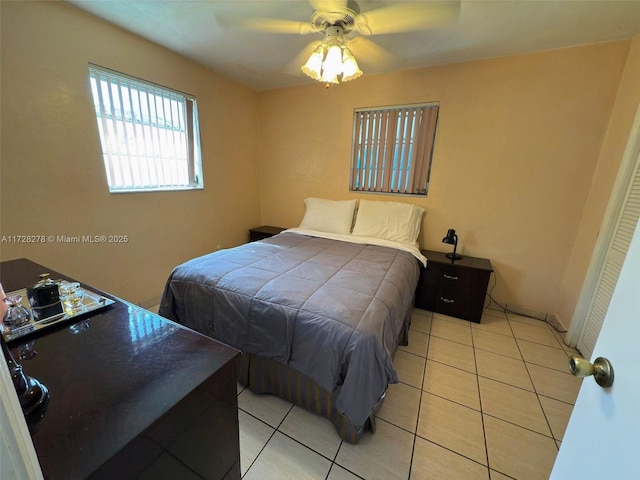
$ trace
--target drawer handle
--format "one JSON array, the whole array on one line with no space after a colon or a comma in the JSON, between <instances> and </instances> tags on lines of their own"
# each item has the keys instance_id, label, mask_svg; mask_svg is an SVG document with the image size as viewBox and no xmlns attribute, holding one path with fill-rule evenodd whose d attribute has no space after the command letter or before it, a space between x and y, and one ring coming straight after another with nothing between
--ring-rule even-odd
<instances>
[{"instance_id":1,"label":"drawer handle","mask_svg":"<svg viewBox=\"0 0 640 480\"><path fill-rule=\"evenodd\" d=\"M457 276L453 276L445 274L444 273L444 278L448 279L449 280L457 280L460 278Z\"/></svg>"},{"instance_id":2,"label":"drawer handle","mask_svg":"<svg viewBox=\"0 0 640 480\"><path fill-rule=\"evenodd\" d=\"M443 297L440 297L441 301L443 301L445 303L449 304L453 304L455 301L451 299L447 299Z\"/></svg>"}]
</instances>

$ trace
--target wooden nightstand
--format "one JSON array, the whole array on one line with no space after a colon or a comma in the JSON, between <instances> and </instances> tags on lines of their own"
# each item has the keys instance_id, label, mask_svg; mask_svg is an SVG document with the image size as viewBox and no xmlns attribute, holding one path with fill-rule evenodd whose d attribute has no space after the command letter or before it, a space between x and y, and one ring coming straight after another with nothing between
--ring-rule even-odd
<instances>
[{"instance_id":1,"label":"wooden nightstand","mask_svg":"<svg viewBox=\"0 0 640 480\"><path fill-rule=\"evenodd\" d=\"M421 269L420 277L416 291L415 306L419 308L444 314L479 323L482 315L490 275L493 270L491 262L487 259L465 256L453 262L445 256L445 253L427 250L421 250L428 260L426 268Z\"/></svg>"},{"instance_id":2,"label":"wooden nightstand","mask_svg":"<svg viewBox=\"0 0 640 480\"><path fill-rule=\"evenodd\" d=\"M278 234L282 232L285 228L263 225L265 226L256 227L249 230L249 242L260 240L271 237Z\"/></svg>"}]
</instances>

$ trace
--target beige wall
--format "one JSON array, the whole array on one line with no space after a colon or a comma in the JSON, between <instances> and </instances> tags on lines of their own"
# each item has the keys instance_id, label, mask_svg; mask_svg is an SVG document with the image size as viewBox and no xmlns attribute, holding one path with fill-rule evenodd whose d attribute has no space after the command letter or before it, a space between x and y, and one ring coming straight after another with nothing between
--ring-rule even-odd
<instances>
[{"instance_id":1,"label":"beige wall","mask_svg":"<svg viewBox=\"0 0 640 480\"><path fill-rule=\"evenodd\" d=\"M218 244L229 247L246 241L247 229L260 222L257 167L257 93L169 51L68 6L54 2L1 2L1 215L0 234L5 236L33 234L54 235L129 235L128 244L0 244L2 260L26 257L135 302L145 301L159 295L172 268L186 259L214 250ZM197 191L109 195L106 181L88 83L88 61L196 95L198 102L201 134L205 189Z\"/></svg>"},{"instance_id":2,"label":"beige wall","mask_svg":"<svg viewBox=\"0 0 640 480\"><path fill-rule=\"evenodd\" d=\"M441 240L449 227L457 229L463 253L492 259L497 281L493 294L497 300L549 313L558 307L557 296L574 247L611 112L629 48L629 42L618 42L380 75L365 75L356 81L327 89L319 84L260 93L260 181L262 222L286 227L298 225L304 212L303 199L309 196L332 198L360 198L413 202L427 209L420 245L429 249L446 250ZM440 101L440 116L428 198L353 194L348 189L353 108L359 107Z\"/></svg>"},{"instance_id":3,"label":"beige wall","mask_svg":"<svg viewBox=\"0 0 640 480\"><path fill-rule=\"evenodd\" d=\"M602 147L588 197L585 203L581 220L562 285L558 292L554 310L561 319L571 320L598 235L621 160L628 142L630 131L640 104L640 36L632 42Z\"/></svg>"}]
</instances>

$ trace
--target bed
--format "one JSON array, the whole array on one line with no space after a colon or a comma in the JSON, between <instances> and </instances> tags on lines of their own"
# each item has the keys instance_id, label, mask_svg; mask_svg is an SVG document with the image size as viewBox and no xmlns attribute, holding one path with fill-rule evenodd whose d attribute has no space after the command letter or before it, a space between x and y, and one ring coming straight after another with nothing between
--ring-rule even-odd
<instances>
[{"instance_id":1,"label":"bed","mask_svg":"<svg viewBox=\"0 0 640 480\"><path fill-rule=\"evenodd\" d=\"M212 253L190 260L174 269L166 283L159 311L161 315L237 348L243 352L238 364L238 381L257 393L273 393L331 420L342 438L356 444L367 428L375 430L374 418L383 401L388 385L399 381L391 360L398 344L406 344L420 264L425 262L415 242L415 225L407 232L406 224L400 229L406 236L405 242L395 239L400 223L418 223L423 213L419 207L391 202L361 202L354 225L355 202L307 199L305 217L299 228L287 230L271 238ZM388 217L384 234L367 230L368 225L380 229L380 210Z\"/></svg>"}]
</instances>

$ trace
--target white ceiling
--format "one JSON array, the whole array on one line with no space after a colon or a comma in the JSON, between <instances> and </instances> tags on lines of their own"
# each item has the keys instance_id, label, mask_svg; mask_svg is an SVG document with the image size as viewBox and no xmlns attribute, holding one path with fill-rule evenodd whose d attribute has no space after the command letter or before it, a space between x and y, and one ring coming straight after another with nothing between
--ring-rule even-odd
<instances>
[{"instance_id":1,"label":"white ceiling","mask_svg":"<svg viewBox=\"0 0 640 480\"><path fill-rule=\"evenodd\" d=\"M396 70L445 64L631 38L640 35L640 0L460 0L458 18L446 25L430 26L427 18L436 1L407 2L370 0L357 0L363 14L385 7L410 4L418 12L426 8L424 25L413 31L374 35L365 38L354 31L348 36L353 52L365 75ZM300 71L310 44L323 39L322 33L298 34L269 33L254 30L238 25L247 17L264 17L309 22L315 6L324 3L343 4L345 0L260 0L69 0L65 2L111 22L191 59L258 91L289 86L315 83Z\"/></svg>"}]
</instances>

